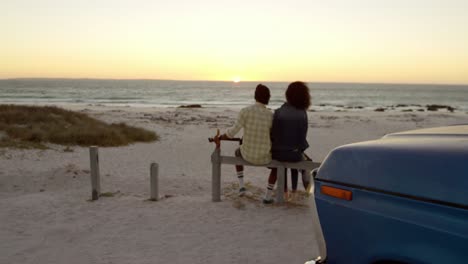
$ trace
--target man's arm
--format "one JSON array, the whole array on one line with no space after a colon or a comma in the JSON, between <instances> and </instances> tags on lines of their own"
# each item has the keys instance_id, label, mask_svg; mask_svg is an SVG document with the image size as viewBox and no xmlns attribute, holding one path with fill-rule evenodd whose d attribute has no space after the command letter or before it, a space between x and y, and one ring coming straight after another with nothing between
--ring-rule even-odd
<instances>
[{"instance_id":1,"label":"man's arm","mask_svg":"<svg viewBox=\"0 0 468 264\"><path fill-rule=\"evenodd\" d=\"M235 124L232 128L227 130L227 131L225 134L221 135L221 139L233 138L245 125L245 117L244 112L242 109L239 114L238 118ZM222 137L224 136L225 138Z\"/></svg>"}]
</instances>

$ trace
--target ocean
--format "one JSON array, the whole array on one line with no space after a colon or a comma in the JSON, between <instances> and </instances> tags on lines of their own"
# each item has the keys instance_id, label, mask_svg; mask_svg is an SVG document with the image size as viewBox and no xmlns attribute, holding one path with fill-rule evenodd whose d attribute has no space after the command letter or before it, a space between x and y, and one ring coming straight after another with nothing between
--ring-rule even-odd
<instances>
[{"instance_id":1,"label":"ocean","mask_svg":"<svg viewBox=\"0 0 468 264\"><path fill-rule=\"evenodd\" d=\"M258 82L193 81L159 80L117 80L95 79L5 79L0 81L0 104L13 104L62 105L72 104L77 105L98 105L144 107L152 106L161 107L176 107L182 105L199 104L205 107L225 107L240 108L253 102L254 89ZM427 105L433 104L451 106L457 111L468 112L468 85L408 84L337 83L320 83L312 82L308 84L311 90L312 100L312 109L316 111L332 110L363 111L381 108L392 110L425 109ZM261 82L270 88L272 95L270 107L274 109L280 106L284 101L284 95L288 82Z\"/></svg>"}]
</instances>

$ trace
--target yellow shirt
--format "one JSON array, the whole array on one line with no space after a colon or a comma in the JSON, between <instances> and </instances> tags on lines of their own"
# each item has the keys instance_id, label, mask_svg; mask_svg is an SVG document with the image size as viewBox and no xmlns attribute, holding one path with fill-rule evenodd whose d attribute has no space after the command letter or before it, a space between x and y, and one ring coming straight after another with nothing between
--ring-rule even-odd
<instances>
[{"instance_id":1,"label":"yellow shirt","mask_svg":"<svg viewBox=\"0 0 468 264\"><path fill-rule=\"evenodd\" d=\"M256 102L255 104L244 108L240 111L238 118L235 125L227 131L226 135L231 138L235 136L242 128L244 129L243 136L243 143L240 147L240 149L243 159L253 164L260 165L268 164L271 160L271 147L270 132L272 125L272 120L273 116L271 111L263 104Z\"/></svg>"}]
</instances>

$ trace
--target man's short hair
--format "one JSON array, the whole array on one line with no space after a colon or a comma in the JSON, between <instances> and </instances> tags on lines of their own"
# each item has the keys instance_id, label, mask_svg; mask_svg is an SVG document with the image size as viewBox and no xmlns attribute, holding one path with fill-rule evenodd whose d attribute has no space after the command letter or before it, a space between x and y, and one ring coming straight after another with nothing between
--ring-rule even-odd
<instances>
[{"instance_id":1,"label":"man's short hair","mask_svg":"<svg viewBox=\"0 0 468 264\"><path fill-rule=\"evenodd\" d=\"M269 103L270 97L270 91L268 87L262 84L258 84L255 91L255 100L261 103L266 105Z\"/></svg>"}]
</instances>

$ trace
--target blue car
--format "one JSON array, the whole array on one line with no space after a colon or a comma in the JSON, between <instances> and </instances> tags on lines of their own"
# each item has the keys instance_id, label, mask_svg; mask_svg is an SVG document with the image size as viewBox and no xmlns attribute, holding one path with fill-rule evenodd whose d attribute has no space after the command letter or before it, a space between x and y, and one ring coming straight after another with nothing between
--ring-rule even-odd
<instances>
[{"instance_id":1,"label":"blue car","mask_svg":"<svg viewBox=\"0 0 468 264\"><path fill-rule=\"evenodd\" d=\"M342 146L335 149L329 154L320 167L315 177L315 201L327 249L327 255L324 260L308 263L359 263L468 263L468 125L453 126L416 130L387 135L381 139Z\"/></svg>"}]
</instances>

